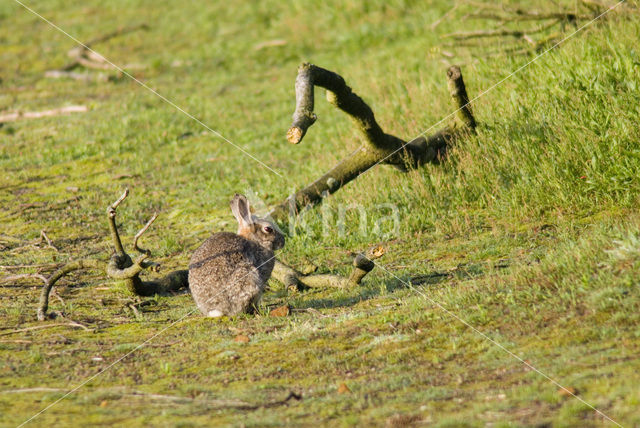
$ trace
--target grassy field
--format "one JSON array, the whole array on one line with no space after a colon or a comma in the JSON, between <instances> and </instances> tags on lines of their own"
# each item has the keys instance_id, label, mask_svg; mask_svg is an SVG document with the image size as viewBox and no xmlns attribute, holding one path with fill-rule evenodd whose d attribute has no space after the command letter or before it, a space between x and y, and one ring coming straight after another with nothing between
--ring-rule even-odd
<instances>
[{"instance_id":1,"label":"grassy field","mask_svg":"<svg viewBox=\"0 0 640 428\"><path fill-rule=\"evenodd\" d=\"M284 140L295 104L293 85L298 64L305 60L337 72L371 105L383 130L409 140L453 112L444 77L449 64L460 64L471 98L492 89L472 104L479 133L453 146L444 162L407 173L383 166L370 170L288 228L288 241L278 257L294 266L315 264L320 271L347 274L353 253L380 244L387 252L360 288L294 292L273 281L258 315L216 320L200 317L189 294L150 297L135 311L130 306L139 300L100 272L80 271L60 281L50 307L65 316L39 323L34 319L41 284L33 277L0 284L0 426L17 426L64 396L26 426L110 426L417 426L640 426L640 177L640 20L630 0L510 77L537 54L512 52L509 47L527 48L528 42L505 36L455 44L445 33L492 28L493 21L468 17L474 7L443 1L264 1L260 2L74 1L46 0L27 4L77 39L86 41L125 25L146 24L150 27L94 46L101 54L265 164L266 168L126 76L110 71L86 71L89 81L46 78L45 71L64 67L75 42L12 0L0 3L0 114L47 110L69 105L88 106L87 113L7 122L0 127L0 278L21 273L50 274L57 265L79 257L108 258L111 251L105 209L128 186L132 193L118 213L126 243L156 210L160 216L142 240L165 271L186 267L191 253L214 231L235 229L228 202L235 192L246 192L269 207L316 178L358 146L362 140L347 117L331 107L317 89L317 121L298 147ZM541 11L575 10L578 2L520 2ZM534 35L537 41L557 30L563 38L577 29L569 24ZM288 317L269 317L269 309L288 303L293 311ZM532 28L540 23L518 21L509 28ZM38 240L44 229L55 249ZM303 398L281 403L293 391Z\"/></svg>"}]
</instances>

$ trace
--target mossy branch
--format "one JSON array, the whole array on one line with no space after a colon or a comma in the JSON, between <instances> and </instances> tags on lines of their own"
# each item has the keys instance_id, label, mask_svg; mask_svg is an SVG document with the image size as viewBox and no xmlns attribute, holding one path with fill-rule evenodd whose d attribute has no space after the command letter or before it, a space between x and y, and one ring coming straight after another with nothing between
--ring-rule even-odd
<instances>
[{"instance_id":1,"label":"mossy branch","mask_svg":"<svg viewBox=\"0 0 640 428\"><path fill-rule=\"evenodd\" d=\"M355 256L353 262L353 269L348 277L332 274L304 274L293 268L277 260L272 273L272 277L282 283L288 288L295 288L299 290L303 290L309 288L347 288L359 286L366 275L374 269L375 265L374 260L380 257L385 253L379 246L377 249L368 252L366 255L361 253Z\"/></svg>"},{"instance_id":2,"label":"mossy branch","mask_svg":"<svg viewBox=\"0 0 640 428\"><path fill-rule=\"evenodd\" d=\"M287 140L293 144L299 144L317 118L314 112L314 87L318 86L327 89L327 98L330 103L350 116L356 126L365 137L365 143L331 170L309 185L292 195L273 209L270 215L278 221L283 221L290 215L295 216L301 209L321 202L323 197L336 191L365 171L381 163L392 165L403 171L416 168L426 163L437 161L439 156L452 141L475 130L475 121L468 105L468 98L460 69L456 66L451 67L447 74L450 92L456 108L463 111L464 118L458 126L448 126L432 135L407 142L395 136L385 133L377 122L370 106L348 86L343 78L336 73L308 63L304 63L299 67L295 85L296 95L296 108L294 112L292 124L287 133Z\"/></svg>"},{"instance_id":3,"label":"mossy branch","mask_svg":"<svg viewBox=\"0 0 640 428\"><path fill-rule=\"evenodd\" d=\"M164 294L177 291L188 286L188 270L180 270L174 271L161 278L148 281L140 279L139 274L144 270L158 265L147 260L151 254L150 250L141 249L138 245L138 241L157 217L156 213L135 236L134 243L134 249L142 254L134 260L127 254L121 241L116 222L117 207L125 200L129 193L128 188L116 201L107 208L107 215L111 237L115 251L108 263L92 259L80 259L67 264L55 272L47 281L43 287L40 298L37 313L38 320L45 320L48 308L49 296L52 288L59 279L74 271L82 269L96 269L104 271L109 278L124 281L128 289L133 293L140 296L149 296L157 294Z\"/></svg>"},{"instance_id":4,"label":"mossy branch","mask_svg":"<svg viewBox=\"0 0 640 428\"><path fill-rule=\"evenodd\" d=\"M107 265L103 262L92 259L82 259L71 262L54 272L51 277L49 277L44 285L40 296L38 309L37 312L37 319L41 321L45 320L47 311L48 309L49 297L51 290L57 281L64 276L74 271L82 269L93 269L104 270Z\"/></svg>"}]
</instances>

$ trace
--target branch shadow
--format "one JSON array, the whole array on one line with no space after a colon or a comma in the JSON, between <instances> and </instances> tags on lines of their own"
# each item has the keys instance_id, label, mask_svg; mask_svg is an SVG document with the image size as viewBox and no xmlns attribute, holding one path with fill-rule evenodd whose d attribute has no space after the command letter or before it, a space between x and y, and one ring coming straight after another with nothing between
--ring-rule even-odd
<instances>
[{"instance_id":1,"label":"branch shadow","mask_svg":"<svg viewBox=\"0 0 640 428\"><path fill-rule=\"evenodd\" d=\"M467 264L462 264L451 270L442 272L437 271L416 275L407 274L403 275L399 275L384 282L382 287L376 286L368 286L360 287L357 294L353 294L333 297L304 299L304 294L302 295L300 304L295 306L298 309L330 309L344 307L349 307L364 301L379 297L386 293L394 293L398 291L419 287L424 290L434 287L447 282L454 284L460 281L479 277L485 275L487 271L493 268L497 268L501 269L509 266L506 263L490 266L485 263L469 263Z\"/></svg>"}]
</instances>

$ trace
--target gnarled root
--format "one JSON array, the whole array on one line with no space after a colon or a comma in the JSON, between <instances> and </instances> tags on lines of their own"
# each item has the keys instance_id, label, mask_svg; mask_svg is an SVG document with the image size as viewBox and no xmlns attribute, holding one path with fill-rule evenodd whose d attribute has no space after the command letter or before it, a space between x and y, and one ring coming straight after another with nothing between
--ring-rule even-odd
<instances>
[{"instance_id":1,"label":"gnarled root","mask_svg":"<svg viewBox=\"0 0 640 428\"><path fill-rule=\"evenodd\" d=\"M138 275L144 270L158 265L148 260L152 252L138 247L138 240L157 217L156 213L136 235L134 241L134 249L142 254L133 260L124 250L115 221L117 207L129 194L128 188L117 201L108 207L107 212L112 240L116 251L108 263L92 259L80 259L67 264L58 270L48 279L41 292L37 314L38 320L45 320L47 312L50 292L57 281L64 276L76 270L85 269L96 269L104 271L108 277L117 280L123 280L132 293L139 296L148 296L176 292L184 288L188 288L188 270L176 270L163 277L148 281L143 281Z\"/></svg>"}]
</instances>

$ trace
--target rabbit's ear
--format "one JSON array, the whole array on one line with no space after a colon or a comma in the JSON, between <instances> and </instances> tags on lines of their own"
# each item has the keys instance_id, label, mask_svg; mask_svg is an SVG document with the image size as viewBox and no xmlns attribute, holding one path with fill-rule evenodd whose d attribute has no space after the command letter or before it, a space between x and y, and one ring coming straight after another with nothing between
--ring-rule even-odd
<instances>
[{"instance_id":1,"label":"rabbit's ear","mask_svg":"<svg viewBox=\"0 0 640 428\"><path fill-rule=\"evenodd\" d=\"M249 203L245 196L236 193L230 204L232 212L241 227L248 227L252 226L253 222Z\"/></svg>"}]
</instances>

